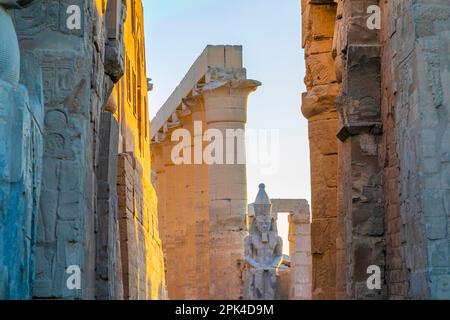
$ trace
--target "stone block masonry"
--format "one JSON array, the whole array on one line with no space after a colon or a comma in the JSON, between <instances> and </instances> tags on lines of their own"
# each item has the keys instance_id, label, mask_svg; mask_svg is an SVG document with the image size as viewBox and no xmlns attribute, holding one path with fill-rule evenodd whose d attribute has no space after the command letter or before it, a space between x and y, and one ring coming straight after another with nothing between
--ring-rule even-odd
<instances>
[{"instance_id":1,"label":"stone block masonry","mask_svg":"<svg viewBox=\"0 0 450 320\"><path fill-rule=\"evenodd\" d=\"M98 5L97 1L83 1L79 0L71 2L51 0L53 1L33 1L27 8L13 11L13 16L22 51L33 55L42 69L45 120L43 124L44 163L43 167L41 200L35 253L36 265L36 278L33 295L40 298L91 299L97 296L110 296L110 292L98 293L96 278L106 271L96 271L96 243L101 243L96 240L97 202L97 171L102 109L110 94L117 74L123 74L123 70L106 68L105 65L122 65L105 59L121 58L117 56L104 53L113 48L105 46L108 41L104 16L109 16L114 8L110 6ZM80 267L81 275L81 290L70 290L66 284L68 276L67 271L70 266ZM69 28L66 23L68 5L77 5L80 9L81 19L80 28ZM124 45L119 40L117 46ZM119 25L124 21L116 20Z\"/></svg>"},{"instance_id":2,"label":"stone block masonry","mask_svg":"<svg viewBox=\"0 0 450 320\"><path fill-rule=\"evenodd\" d=\"M0 23L5 31L0 34L0 103L1 129L4 137L0 143L0 242L0 297L11 299L43 298L50 299L166 299L166 293L161 242L159 237L156 194L152 182L148 110L148 83L146 75L143 9L142 2L130 0L88 1L37 0L33 1L11 1L0 5ZM22 73L19 86L20 52L22 52Z\"/></svg>"},{"instance_id":3,"label":"stone block masonry","mask_svg":"<svg viewBox=\"0 0 450 320\"><path fill-rule=\"evenodd\" d=\"M447 142L449 118L449 82L450 4L446 1L409 1L347 0L319 1L303 0L302 5L304 41L308 74L306 80L308 91L304 96L302 110L310 122L313 197L312 204L313 297L333 299L450 299L449 280L449 239ZM324 140L326 130L315 130L314 118L330 110L338 114L338 129ZM378 267L381 273L379 290L367 287L368 270L372 266ZM368 20L374 18L369 6L377 6L382 14L375 16L382 28L368 28ZM337 207L334 198L325 201L323 190L337 184ZM323 159L325 140L330 154L337 153L337 161L330 161L320 168ZM317 228L315 221L323 217L336 217L335 224L329 224L331 218L327 218L327 229ZM330 79L335 92L323 86L323 79ZM335 279L324 276L331 273L337 275ZM322 175L329 179L319 179Z\"/></svg>"},{"instance_id":4,"label":"stone block masonry","mask_svg":"<svg viewBox=\"0 0 450 320\"><path fill-rule=\"evenodd\" d=\"M312 293L313 299L335 299L336 269L337 179L338 146L336 135L338 128L338 118L335 104L335 100L339 93L339 87L335 71L332 51L333 45L334 27L337 7L335 1L316 1L302 0L303 37L302 42L305 51L306 67L307 71L305 81L308 91L303 94L302 105L302 111L309 123L309 131L311 163L312 202L311 245L313 272Z\"/></svg>"}]
</instances>

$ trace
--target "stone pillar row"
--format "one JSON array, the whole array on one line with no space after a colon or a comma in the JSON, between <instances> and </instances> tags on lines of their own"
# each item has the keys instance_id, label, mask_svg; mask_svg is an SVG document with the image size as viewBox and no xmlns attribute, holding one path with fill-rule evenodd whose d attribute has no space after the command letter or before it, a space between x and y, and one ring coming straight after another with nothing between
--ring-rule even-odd
<instances>
[{"instance_id":1,"label":"stone pillar row","mask_svg":"<svg viewBox=\"0 0 450 320\"><path fill-rule=\"evenodd\" d=\"M203 141L203 132L208 129L214 129L223 134L223 140L215 142L224 145L224 156L223 163L226 163L226 129L245 130L247 101L247 96L261 84L256 81L246 79L245 68L211 68L205 76L205 83L199 85L194 94L185 98L183 110L177 111L166 125L156 144L153 148L153 156L156 169L160 222L165 251L166 271L170 299L242 299L241 263L243 256L243 241L246 231L245 222L247 202L246 183L246 164L194 164L195 148L204 147L211 143ZM184 147L191 150L192 164L175 165L171 158L172 149L179 141L171 142L172 131L181 128L191 133L191 142ZM194 121L200 121L202 125L202 133L194 131ZM236 150L227 150L233 154ZM157 159L163 157L163 162Z\"/></svg>"}]
</instances>

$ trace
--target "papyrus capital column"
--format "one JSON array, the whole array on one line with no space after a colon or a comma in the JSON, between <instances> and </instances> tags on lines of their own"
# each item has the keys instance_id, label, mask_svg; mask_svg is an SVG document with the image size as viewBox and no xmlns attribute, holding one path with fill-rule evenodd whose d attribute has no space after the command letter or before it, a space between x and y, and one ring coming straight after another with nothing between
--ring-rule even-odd
<instances>
[{"instance_id":1,"label":"papyrus capital column","mask_svg":"<svg viewBox=\"0 0 450 320\"><path fill-rule=\"evenodd\" d=\"M243 68L211 68L206 76L206 82L201 88L205 103L206 122L209 124L219 122L231 123L230 122L246 123L247 117L247 102L249 94L256 90L261 83L255 80L246 79L246 70Z\"/></svg>"},{"instance_id":2,"label":"papyrus capital column","mask_svg":"<svg viewBox=\"0 0 450 320\"><path fill-rule=\"evenodd\" d=\"M210 272L209 292L211 299L242 299L242 280L239 263L243 258L243 242L246 231L247 192L246 187L246 165L237 161L243 154L233 156L236 162L232 164L226 163L225 154L244 152L245 157L245 150L239 150L239 142L245 139L245 125L247 118L247 102L249 94L254 91L261 83L257 81L246 79L246 71L242 68L211 68L206 75L206 83L199 88L204 100L205 118L208 130L215 130L222 133L222 141L217 141L224 146L224 158L222 163L208 165L209 202ZM237 133L238 147L231 150L226 150L226 133L230 129Z\"/></svg>"}]
</instances>

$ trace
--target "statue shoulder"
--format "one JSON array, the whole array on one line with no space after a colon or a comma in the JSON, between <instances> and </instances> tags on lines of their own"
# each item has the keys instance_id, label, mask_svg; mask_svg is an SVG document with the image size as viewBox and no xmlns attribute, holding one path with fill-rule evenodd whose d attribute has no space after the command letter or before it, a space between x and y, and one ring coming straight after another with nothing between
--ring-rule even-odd
<instances>
[{"instance_id":1,"label":"statue shoulder","mask_svg":"<svg viewBox=\"0 0 450 320\"><path fill-rule=\"evenodd\" d=\"M277 243L281 245L283 244L283 241L282 236L281 238L278 234L276 237L276 239Z\"/></svg>"}]
</instances>

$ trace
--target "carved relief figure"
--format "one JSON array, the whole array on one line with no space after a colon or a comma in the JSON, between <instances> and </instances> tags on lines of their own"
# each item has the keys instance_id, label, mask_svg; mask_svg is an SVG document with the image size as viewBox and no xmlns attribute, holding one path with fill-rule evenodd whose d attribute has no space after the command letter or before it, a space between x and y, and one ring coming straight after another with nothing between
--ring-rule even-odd
<instances>
[{"instance_id":1,"label":"carved relief figure","mask_svg":"<svg viewBox=\"0 0 450 320\"><path fill-rule=\"evenodd\" d=\"M265 184L260 184L260 189L254 204L255 214L255 218L250 229L250 233L245 239L245 259L250 268L246 271L245 282L245 299L250 300L273 300L278 299L278 285L277 268L281 263L283 258L282 249L283 245L281 237L278 236L275 219L271 214L271 203L265 191Z\"/></svg>"}]
</instances>

